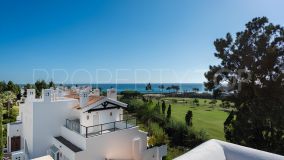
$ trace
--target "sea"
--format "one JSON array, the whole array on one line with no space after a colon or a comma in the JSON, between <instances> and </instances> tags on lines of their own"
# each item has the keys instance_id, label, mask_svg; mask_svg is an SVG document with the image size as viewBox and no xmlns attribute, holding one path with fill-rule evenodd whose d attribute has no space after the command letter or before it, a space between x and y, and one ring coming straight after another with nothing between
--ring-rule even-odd
<instances>
[{"instance_id":1,"label":"sea","mask_svg":"<svg viewBox=\"0 0 284 160\"><path fill-rule=\"evenodd\" d=\"M146 90L147 83L126 83L122 84L70 84L64 85L69 87L74 86L83 87L90 86L93 88L98 88L102 90L103 91L105 91L110 88L116 88L118 92L129 90L137 91L141 93L167 93L175 90L166 90L166 88L171 86L174 85L178 85L180 88L179 92L189 92L193 90L193 88L198 88L199 92L204 92L205 90L203 83L162 83L164 84L158 83L150 83L151 85L152 90ZM159 87L160 85L164 85L164 89L160 89Z\"/></svg>"}]
</instances>

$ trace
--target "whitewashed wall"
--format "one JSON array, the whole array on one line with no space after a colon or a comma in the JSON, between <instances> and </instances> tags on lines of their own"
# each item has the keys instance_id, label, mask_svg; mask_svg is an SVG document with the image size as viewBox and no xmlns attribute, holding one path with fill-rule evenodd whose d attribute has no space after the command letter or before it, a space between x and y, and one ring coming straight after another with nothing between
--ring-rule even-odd
<instances>
[{"instance_id":1,"label":"whitewashed wall","mask_svg":"<svg viewBox=\"0 0 284 160\"><path fill-rule=\"evenodd\" d=\"M62 157L66 157L70 160L75 160L75 153L67 147L64 145L63 145L54 138L52 140L52 144L56 146L63 155L62 155L61 159L65 159Z\"/></svg>"},{"instance_id":2,"label":"whitewashed wall","mask_svg":"<svg viewBox=\"0 0 284 160\"><path fill-rule=\"evenodd\" d=\"M27 101L22 108L23 112L23 118L22 116L23 124L23 129L24 139L26 140L30 158L38 157L46 154L46 152L50 146L54 136L60 136L61 126L65 125L66 121L66 117L71 119L76 117L79 118L79 111L72 109L77 103L78 105L78 100L72 99L68 99L56 101L50 101L45 96L46 101L38 99Z\"/></svg>"},{"instance_id":3,"label":"whitewashed wall","mask_svg":"<svg viewBox=\"0 0 284 160\"><path fill-rule=\"evenodd\" d=\"M94 126L94 124L103 124L118 121L120 120L120 114L122 113L120 109L110 109L106 110L96 111L90 113L86 112L80 114L80 117L81 125L86 126ZM100 126L96 126L98 127L91 127L88 129L88 133L91 133L100 131ZM103 125L103 129L107 127L110 128L114 127L113 126L113 124L108 124L110 125ZM99 121L95 123L94 122L94 116L98 116L99 117ZM81 127L81 133L84 134L86 133L86 131L84 127ZM111 114L112 112L112 116ZM88 116L88 120L87 118Z\"/></svg>"},{"instance_id":4,"label":"whitewashed wall","mask_svg":"<svg viewBox=\"0 0 284 160\"><path fill-rule=\"evenodd\" d=\"M26 101L26 102L22 107L22 126L23 127L22 129L24 141L24 142L23 146L28 148L24 148L30 153L34 152L33 151L33 102L31 101ZM25 144L26 142L26 146Z\"/></svg>"},{"instance_id":5,"label":"whitewashed wall","mask_svg":"<svg viewBox=\"0 0 284 160\"><path fill-rule=\"evenodd\" d=\"M83 150L87 149L86 148L86 143L87 139L81 135L64 127L63 125L61 128L61 136L68 140L68 141L72 143Z\"/></svg>"},{"instance_id":6,"label":"whitewashed wall","mask_svg":"<svg viewBox=\"0 0 284 160\"><path fill-rule=\"evenodd\" d=\"M76 155L76 159L79 160L105 160L105 158L112 159L133 159L134 155L133 142L134 139L140 138L141 140L141 150L144 150L143 151L147 149L147 134L144 132L140 132L137 127L135 128L127 129L109 133L98 136L91 137L87 139L87 143L86 150L82 152L77 153ZM141 154L140 157L142 156Z\"/></svg>"},{"instance_id":7,"label":"whitewashed wall","mask_svg":"<svg viewBox=\"0 0 284 160\"><path fill-rule=\"evenodd\" d=\"M7 138L8 152L11 152L11 138L15 136L21 136L21 148L22 150L24 146L23 143L24 145L24 140L22 134L22 123L11 123L7 124Z\"/></svg>"}]
</instances>

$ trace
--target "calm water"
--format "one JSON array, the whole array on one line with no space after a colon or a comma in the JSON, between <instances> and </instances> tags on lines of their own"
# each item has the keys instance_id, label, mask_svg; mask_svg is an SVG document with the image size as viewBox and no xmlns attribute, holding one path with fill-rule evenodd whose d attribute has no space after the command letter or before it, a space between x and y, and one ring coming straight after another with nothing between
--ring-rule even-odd
<instances>
[{"instance_id":1,"label":"calm water","mask_svg":"<svg viewBox=\"0 0 284 160\"><path fill-rule=\"evenodd\" d=\"M142 93L158 93L165 92L165 93L169 92L169 91L165 89L170 86L173 85L177 85L180 87L180 91L184 92L185 91L192 91L193 88L198 88L200 92L204 92L204 85L201 83L180 83L182 84L174 83L170 83L162 84L166 87L165 88L163 91L157 86L162 85L159 83L151 83L152 89L152 91L146 91L146 85L148 84L92 84L92 87L95 88L99 88L104 91L106 91L106 89L112 88L116 88L118 92L124 91L127 90L133 90L138 91ZM89 84L78 84L78 86L89 86ZM68 86L74 86L69 84Z\"/></svg>"}]
</instances>

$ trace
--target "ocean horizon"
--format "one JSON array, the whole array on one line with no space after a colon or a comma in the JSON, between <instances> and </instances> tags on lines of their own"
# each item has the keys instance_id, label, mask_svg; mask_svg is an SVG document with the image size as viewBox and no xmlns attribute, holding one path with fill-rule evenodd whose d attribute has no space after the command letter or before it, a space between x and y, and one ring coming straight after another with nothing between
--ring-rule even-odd
<instances>
[{"instance_id":1,"label":"ocean horizon","mask_svg":"<svg viewBox=\"0 0 284 160\"><path fill-rule=\"evenodd\" d=\"M65 84L63 85L68 87L75 86L79 86L77 87L84 86L90 86L93 88L98 88L102 90L103 91L105 91L110 88L114 88L117 89L118 92L129 90L137 91L143 93L167 93L170 91L165 89L173 85L178 85L180 88L179 92L188 92L193 91L194 88L196 88L200 91L198 92L204 92L205 90L204 84L202 83L150 83L152 87L152 89L151 91L147 91L146 88L147 83L108 83L94 84L96 83L90 84L85 84L81 83L83 84ZM163 90L159 88L160 85L164 85L164 89Z\"/></svg>"}]
</instances>

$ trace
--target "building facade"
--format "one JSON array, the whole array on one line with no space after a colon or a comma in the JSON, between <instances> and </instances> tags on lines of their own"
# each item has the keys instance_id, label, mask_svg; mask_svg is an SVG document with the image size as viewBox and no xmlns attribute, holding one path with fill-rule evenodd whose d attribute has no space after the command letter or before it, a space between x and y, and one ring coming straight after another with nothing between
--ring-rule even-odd
<instances>
[{"instance_id":1,"label":"building facade","mask_svg":"<svg viewBox=\"0 0 284 160\"><path fill-rule=\"evenodd\" d=\"M124 115L124 111L128 105L117 100L117 93L115 89L108 89L106 97L100 95L98 90L91 91L87 90L71 90L64 92L58 90L48 89L43 90L41 98L35 98L35 89L28 89L26 98L24 103L20 103L18 121L7 125L7 140L8 152L12 152L12 159L31 159L43 156L49 155L55 160L104 160L108 159L131 160L159 160L168 153L166 145L149 148L147 145L147 133L140 130L136 123L136 119Z\"/></svg>"}]
</instances>

